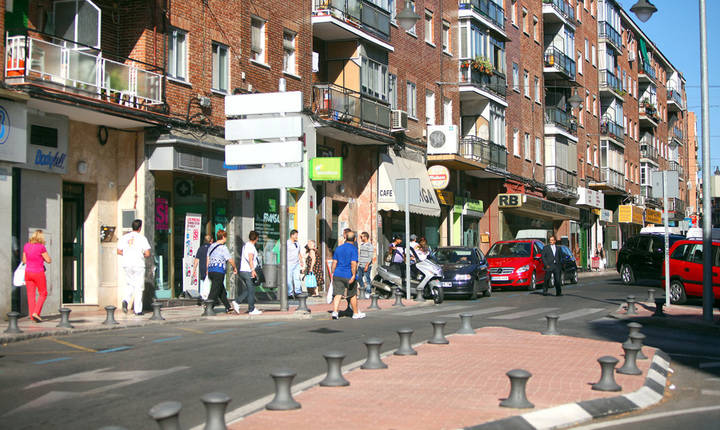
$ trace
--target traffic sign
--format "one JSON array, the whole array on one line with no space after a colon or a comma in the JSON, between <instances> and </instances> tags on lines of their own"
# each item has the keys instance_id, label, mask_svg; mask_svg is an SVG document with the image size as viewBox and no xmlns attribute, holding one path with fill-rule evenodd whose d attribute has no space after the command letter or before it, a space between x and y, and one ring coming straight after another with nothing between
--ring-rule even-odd
<instances>
[{"instance_id":1,"label":"traffic sign","mask_svg":"<svg viewBox=\"0 0 720 430\"><path fill-rule=\"evenodd\" d=\"M243 119L226 120L225 125L225 140L232 140L272 139L287 138L299 138L302 134L302 117L297 116L275 117L258 117Z\"/></svg>"},{"instance_id":2,"label":"traffic sign","mask_svg":"<svg viewBox=\"0 0 720 430\"><path fill-rule=\"evenodd\" d=\"M234 144L225 146L225 163L228 165L256 165L274 163L288 163L301 162L303 157L302 141L293 141L270 142L260 143Z\"/></svg>"},{"instance_id":3,"label":"traffic sign","mask_svg":"<svg viewBox=\"0 0 720 430\"><path fill-rule=\"evenodd\" d=\"M409 181L408 185L409 200L408 204L412 205L416 205L420 204L420 178L408 178L406 179L396 179L394 189L396 197L396 203L399 205L405 205L405 193L406 181Z\"/></svg>"},{"instance_id":4,"label":"traffic sign","mask_svg":"<svg viewBox=\"0 0 720 430\"><path fill-rule=\"evenodd\" d=\"M270 189L298 187L302 187L302 169L299 165L289 167L268 167L251 169L235 170L231 170L227 172L227 185L228 191L240 191L266 189Z\"/></svg>"}]
</instances>

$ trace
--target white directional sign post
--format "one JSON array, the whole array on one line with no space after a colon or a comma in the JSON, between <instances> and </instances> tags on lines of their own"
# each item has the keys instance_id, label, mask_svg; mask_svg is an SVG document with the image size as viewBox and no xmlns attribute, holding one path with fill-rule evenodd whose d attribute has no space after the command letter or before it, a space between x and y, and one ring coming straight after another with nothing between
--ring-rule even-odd
<instances>
[{"instance_id":1,"label":"white directional sign post","mask_svg":"<svg viewBox=\"0 0 720 430\"><path fill-rule=\"evenodd\" d=\"M668 213L668 198L678 198L678 171L656 171L651 173L652 195L656 198L663 198L664 245L664 260L665 288L666 306L670 307L670 291L669 254L669 236Z\"/></svg>"},{"instance_id":2,"label":"white directional sign post","mask_svg":"<svg viewBox=\"0 0 720 430\"><path fill-rule=\"evenodd\" d=\"M414 204L416 205L420 203L420 178L404 178L402 179L396 179L395 184L396 201L399 205L404 204L405 212L405 253L406 275L406 296L409 301L411 297L411 275L410 260L411 254L409 242L409 226L410 222L409 217L409 205ZM417 301L423 300L422 291L417 291Z\"/></svg>"}]
</instances>

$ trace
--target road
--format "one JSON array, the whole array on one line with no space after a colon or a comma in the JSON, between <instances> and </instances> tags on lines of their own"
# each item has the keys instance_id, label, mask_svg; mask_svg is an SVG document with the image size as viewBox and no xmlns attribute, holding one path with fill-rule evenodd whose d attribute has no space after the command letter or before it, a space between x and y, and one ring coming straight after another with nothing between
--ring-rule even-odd
<instances>
[{"instance_id":1,"label":"road","mask_svg":"<svg viewBox=\"0 0 720 430\"><path fill-rule=\"evenodd\" d=\"M397 348L396 329L403 327L415 328L414 343L431 337L431 320L440 318L449 321L446 330L449 334L459 327L458 313L473 312L473 326L502 326L524 330L542 330L545 325L544 315L551 312L560 313L560 327L564 335L622 342L628 333L623 323L607 317L630 293L643 298L649 286L623 286L615 273L605 277L589 278L574 286L566 286L565 296L557 297L522 291L494 291L492 297L471 301L449 300L441 305L417 308L392 309L369 314L366 319L213 322L170 324L74 335L58 338L43 338L6 345L0 349L0 417L5 428L23 429L54 428L77 428L96 429L110 424L132 429L157 428L146 413L153 405L166 400L182 401L181 421L183 428L191 428L204 422L204 408L199 399L206 392L221 391L231 395L230 411L272 393L274 388L268 372L277 367L290 367L298 372L295 384L325 373L325 363L321 353L331 349L347 353L345 364L365 359L364 339L377 336L384 339L383 351ZM629 417L648 417L653 414L717 405L720 398L720 345L714 332L654 327L645 327L646 344L661 348L672 355L674 373L670 379L675 387L668 399L660 405ZM646 421L657 428L678 428L657 423L685 422L691 415L701 429L719 423L717 408ZM637 428L637 423L612 424L613 420L593 425L615 425L607 428Z\"/></svg>"}]
</instances>

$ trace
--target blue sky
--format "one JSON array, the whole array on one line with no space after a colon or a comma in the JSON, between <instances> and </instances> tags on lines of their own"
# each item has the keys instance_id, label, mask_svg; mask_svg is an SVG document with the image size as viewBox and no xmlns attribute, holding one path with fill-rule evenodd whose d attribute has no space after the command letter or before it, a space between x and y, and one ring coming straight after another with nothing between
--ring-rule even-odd
<instances>
[{"instance_id":1,"label":"blue sky","mask_svg":"<svg viewBox=\"0 0 720 430\"><path fill-rule=\"evenodd\" d=\"M643 31L658 47L674 66L683 72L686 82L688 109L695 112L698 118L697 129L698 135L701 136L701 93L699 15L699 0L653 0L652 2L659 10L646 23L642 23L636 16L628 11L637 0L619 0L619 2ZM706 0L706 14L708 51L710 122L710 136L712 173L715 166L720 165L720 128L717 124L720 114L720 28L717 24L720 20L720 0Z\"/></svg>"}]
</instances>

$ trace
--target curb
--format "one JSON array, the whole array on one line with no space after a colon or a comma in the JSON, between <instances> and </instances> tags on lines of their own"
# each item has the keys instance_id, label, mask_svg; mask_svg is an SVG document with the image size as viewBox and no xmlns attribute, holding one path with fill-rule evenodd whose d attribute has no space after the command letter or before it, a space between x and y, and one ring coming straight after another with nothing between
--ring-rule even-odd
<instances>
[{"instance_id":1,"label":"curb","mask_svg":"<svg viewBox=\"0 0 720 430\"><path fill-rule=\"evenodd\" d=\"M469 430L507 430L550 429L563 428L587 422L597 418L620 414L646 408L660 402L664 396L670 363L670 356L661 350L657 349L647 374L644 386L637 391L620 396L598 399L566 404L465 428Z\"/></svg>"},{"instance_id":2,"label":"curb","mask_svg":"<svg viewBox=\"0 0 720 430\"><path fill-rule=\"evenodd\" d=\"M620 305L617 311L609 313L608 317L623 321L630 321L639 322L649 326L652 325L683 329L704 329L712 331L720 331L720 320L713 320L713 322L707 322L703 320L680 320L676 319L671 315L667 315L663 317L659 317L651 315L644 316L636 315L628 315L624 313L625 310L624 305Z\"/></svg>"}]
</instances>

